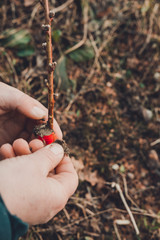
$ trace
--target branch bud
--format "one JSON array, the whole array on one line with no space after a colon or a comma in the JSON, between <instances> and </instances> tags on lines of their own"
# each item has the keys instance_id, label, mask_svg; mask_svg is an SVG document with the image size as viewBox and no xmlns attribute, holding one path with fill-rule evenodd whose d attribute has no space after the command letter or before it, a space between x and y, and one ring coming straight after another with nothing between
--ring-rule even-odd
<instances>
[{"instance_id":1,"label":"branch bud","mask_svg":"<svg viewBox=\"0 0 160 240\"><path fill-rule=\"evenodd\" d=\"M46 85L47 88L49 86L48 81L48 79L44 79L44 81Z\"/></svg>"},{"instance_id":2,"label":"branch bud","mask_svg":"<svg viewBox=\"0 0 160 240\"><path fill-rule=\"evenodd\" d=\"M52 10L50 10L49 14L49 18L52 18L50 19L54 18L55 14L56 13Z\"/></svg>"},{"instance_id":3,"label":"branch bud","mask_svg":"<svg viewBox=\"0 0 160 240\"><path fill-rule=\"evenodd\" d=\"M42 48L45 49L47 45L47 43L45 42L43 43L42 44Z\"/></svg>"},{"instance_id":4,"label":"branch bud","mask_svg":"<svg viewBox=\"0 0 160 240\"><path fill-rule=\"evenodd\" d=\"M49 23L48 25L43 24L42 26L42 30L47 31L49 31L50 27Z\"/></svg>"},{"instance_id":5,"label":"branch bud","mask_svg":"<svg viewBox=\"0 0 160 240\"><path fill-rule=\"evenodd\" d=\"M54 63L49 63L49 67L51 71L54 71L56 67L57 63L58 62L52 62Z\"/></svg>"},{"instance_id":6,"label":"branch bud","mask_svg":"<svg viewBox=\"0 0 160 240\"><path fill-rule=\"evenodd\" d=\"M55 68L57 64L57 63L58 62L54 62L52 63L54 67Z\"/></svg>"}]
</instances>

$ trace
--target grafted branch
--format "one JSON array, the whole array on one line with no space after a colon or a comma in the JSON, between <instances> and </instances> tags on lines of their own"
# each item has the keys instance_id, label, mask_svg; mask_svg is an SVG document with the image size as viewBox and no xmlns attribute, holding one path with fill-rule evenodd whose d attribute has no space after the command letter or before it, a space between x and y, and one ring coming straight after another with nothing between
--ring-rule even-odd
<instances>
[{"instance_id":1,"label":"grafted branch","mask_svg":"<svg viewBox=\"0 0 160 240\"><path fill-rule=\"evenodd\" d=\"M51 24L53 20L54 14L54 12L53 11L49 11L49 5L48 0L43 0L42 4L44 8L45 16L45 24L42 25L43 30L45 31L46 37L46 44L45 42L46 47L47 61L48 75L47 79L48 93L48 125L50 129L53 129L54 110L54 83L53 79L56 62L53 62L52 49L52 43L51 28Z\"/></svg>"}]
</instances>

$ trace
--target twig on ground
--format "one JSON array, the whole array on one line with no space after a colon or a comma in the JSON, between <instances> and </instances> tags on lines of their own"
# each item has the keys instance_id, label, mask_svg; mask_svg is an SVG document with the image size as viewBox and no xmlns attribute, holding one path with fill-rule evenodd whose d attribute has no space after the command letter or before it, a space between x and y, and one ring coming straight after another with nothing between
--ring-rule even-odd
<instances>
[{"instance_id":1,"label":"twig on ground","mask_svg":"<svg viewBox=\"0 0 160 240\"><path fill-rule=\"evenodd\" d=\"M150 41L152 37L153 26L153 22L155 15L159 8L159 4L155 4L153 9L152 12L151 17L150 15L149 29L146 39L146 40L142 48L140 49L139 54L142 54L143 52L146 48Z\"/></svg>"},{"instance_id":2,"label":"twig on ground","mask_svg":"<svg viewBox=\"0 0 160 240\"><path fill-rule=\"evenodd\" d=\"M114 225L115 232L117 236L118 240L122 240L121 239L118 229L117 225L126 225L130 224L130 221L126 219L116 219L115 221L114 219L113 227Z\"/></svg>"},{"instance_id":3,"label":"twig on ground","mask_svg":"<svg viewBox=\"0 0 160 240\"><path fill-rule=\"evenodd\" d=\"M85 86L88 81L92 78L95 72L94 65L93 63L93 67L92 67L89 75L86 79L85 82L80 90L69 103L67 107L65 109L66 112L69 111L73 104L80 96L80 95L85 93L91 90L91 88L89 89L87 88L86 90Z\"/></svg>"},{"instance_id":4,"label":"twig on ground","mask_svg":"<svg viewBox=\"0 0 160 240\"><path fill-rule=\"evenodd\" d=\"M132 213L128 205L121 189L119 184L115 183L114 181L112 184L112 187L115 187L119 193L119 194L124 205L131 219L133 225L135 229L136 234L139 235L140 233L137 225L134 218Z\"/></svg>"},{"instance_id":5,"label":"twig on ground","mask_svg":"<svg viewBox=\"0 0 160 240\"><path fill-rule=\"evenodd\" d=\"M15 84L18 84L19 82L18 76L14 67L12 59L8 53L6 52L8 51L4 51L4 48L0 48L0 52L5 52L5 54L7 61L12 73L14 74L14 78Z\"/></svg>"},{"instance_id":6,"label":"twig on ground","mask_svg":"<svg viewBox=\"0 0 160 240\"><path fill-rule=\"evenodd\" d=\"M83 36L82 40L72 47L64 52L65 56L66 55L72 52L73 51L74 51L79 48L85 43L87 39L88 27L88 4L85 4L84 11L84 25Z\"/></svg>"},{"instance_id":7,"label":"twig on ground","mask_svg":"<svg viewBox=\"0 0 160 240\"><path fill-rule=\"evenodd\" d=\"M54 12L56 13L62 11L66 8L72 3L75 1L73 0L69 0L67 1L63 4L56 8L54 8Z\"/></svg>"},{"instance_id":8,"label":"twig on ground","mask_svg":"<svg viewBox=\"0 0 160 240\"><path fill-rule=\"evenodd\" d=\"M100 57L99 52L94 39L92 34L90 33L89 35L90 41L95 53L95 58L94 63L97 67L99 71L100 69L100 65L98 61L99 57Z\"/></svg>"},{"instance_id":9,"label":"twig on ground","mask_svg":"<svg viewBox=\"0 0 160 240\"><path fill-rule=\"evenodd\" d=\"M31 15L31 16L28 22L28 27L30 28L31 27L36 14L40 6L40 3L37 3L34 7L32 12Z\"/></svg>"},{"instance_id":10,"label":"twig on ground","mask_svg":"<svg viewBox=\"0 0 160 240\"><path fill-rule=\"evenodd\" d=\"M57 234L58 240L63 240L59 234Z\"/></svg>"},{"instance_id":11,"label":"twig on ground","mask_svg":"<svg viewBox=\"0 0 160 240\"><path fill-rule=\"evenodd\" d=\"M97 238L100 239L100 234L98 233L92 232L84 231L85 234L90 236L93 237L95 237L97 240ZM78 239L80 239L79 237ZM90 238L92 239L94 238L92 238Z\"/></svg>"},{"instance_id":12,"label":"twig on ground","mask_svg":"<svg viewBox=\"0 0 160 240\"><path fill-rule=\"evenodd\" d=\"M122 240L121 239L118 229L116 222L116 219L113 223L114 229L118 240Z\"/></svg>"},{"instance_id":13,"label":"twig on ground","mask_svg":"<svg viewBox=\"0 0 160 240\"><path fill-rule=\"evenodd\" d=\"M84 83L82 88L81 89L74 97L69 103L65 110L65 111L69 111L73 104L79 97L80 95L85 93L86 91L84 86L86 85L93 76L96 70L95 69L97 64L96 59L95 60L91 68L91 70L88 77L86 79ZM100 55L104 48L108 43L110 41L116 36L115 32L117 29L119 25L118 23L113 29L109 35L108 36L107 40L104 41L99 49L97 47L96 50L96 57L97 59L101 56Z\"/></svg>"},{"instance_id":14,"label":"twig on ground","mask_svg":"<svg viewBox=\"0 0 160 240\"><path fill-rule=\"evenodd\" d=\"M69 219L70 221L70 214L69 216L68 212L66 208L63 208L63 211L68 221Z\"/></svg>"},{"instance_id":15,"label":"twig on ground","mask_svg":"<svg viewBox=\"0 0 160 240\"><path fill-rule=\"evenodd\" d=\"M127 182L125 177L124 174L121 174L123 181L125 194L129 201L131 201L131 203L137 207L138 210L139 208L138 206L129 195L128 192Z\"/></svg>"},{"instance_id":16,"label":"twig on ground","mask_svg":"<svg viewBox=\"0 0 160 240\"><path fill-rule=\"evenodd\" d=\"M3 28L7 20L7 8L5 4L3 6L2 4L1 10L2 18L1 16L1 21L0 30L2 31Z\"/></svg>"},{"instance_id":17,"label":"twig on ground","mask_svg":"<svg viewBox=\"0 0 160 240\"><path fill-rule=\"evenodd\" d=\"M149 145L154 146L160 143L160 138L154 141Z\"/></svg>"}]
</instances>

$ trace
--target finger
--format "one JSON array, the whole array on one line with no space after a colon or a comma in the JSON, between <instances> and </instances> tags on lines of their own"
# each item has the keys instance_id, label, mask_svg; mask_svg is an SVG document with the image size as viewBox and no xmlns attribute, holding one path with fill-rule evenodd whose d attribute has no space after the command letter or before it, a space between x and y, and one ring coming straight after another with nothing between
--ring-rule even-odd
<instances>
[{"instance_id":1,"label":"finger","mask_svg":"<svg viewBox=\"0 0 160 240\"><path fill-rule=\"evenodd\" d=\"M33 119L40 119L45 118L43 119L47 120L47 109L40 103L36 100L20 91L20 90L14 88L3 83L0 83L0 87L2 91L1 90L0 98L2 101L1 108L5 110L5 111L16 110L16 109L27 117Z\"/></svg>"},{"instance_id":2,"label":"finger","mask_svg":"<svg viewBox=\"0 0 160 240\"><path fill-rule=\"evenodd\" d=\"M63 158L64 154L64 151L62 146L56 143L54 143L49 145L35 152L31 155L32 159L39 167L39 168L42 172L44 176L48 176L49 172L51 172L60 162Z\"/></svg>"},{"instance_id":3,"label":"finger","mask_svg":"<svg viewBox=\"0 0 160 240\"><path fill-rule=\"evenodd\" d=\"M17 96L17 102L15 103L17 106L17 110L23 114L27 117L33 119L42 119L47 120L47 109L41 104L36 100L25 94L20 92L19 99Z\"/></svg>"},{"instance_id":4,"label":"finger","mask_svg":"<svg viewBox=\"0 0 160 240\"><path fill-rule=\"evenodd\" d=\"M16 109L27 117L33 119L37 120L44 119L44 121L47 121L48 117L48 110L39 102L26 94L25 94L17 89L7 85L3 83L0 83L1 93L0 92L1 108L5 111L16 110ZM60 139L62 139L62 133L58 124L56 120L54 120L54 130L57 134Z\"/></svg>"},{"instance_id":5,"label":"finger","mask_svg":"<svg viewBox=\"0 0 160 240\"><path fill-rule=\"evenodd\" d=\"M37 139L33 139L33 140L29 142L29 147L30 149L33 153L40 149L44 147L44 145L42 141Z\"/></svg>"},{"instance_id":6,"label":"finger","mask_svg":"<svg viewBox=\"0 0 160 240\"><path fill-rule=\"evenodd\" d=\"M14 141L12 147L13 145L13 149L16 155L16 156L27 155L31 153L28 142L25 140L21 138L19 139L18 139Z\"/></svg>"},{"instance_id":7,"label":"finger","mask_svg":"<svg viewBox=\"0 0 160 240\"><path fill-rule=\"evenodd\" d=\"M0 149L0 154L2 157L2 159L15 157L16 156L14 152L13 148L11 144L7 143L7 144L2 145Z\"/></svg>"},{"instance_id":8,"label":"finger","mask_svg":"<svg viewBox=\"0 0 160 240\"><path fill-rule=\"evenodd\" d=\"M78 176L76 172L69 156L65 156L61 162L59 164L56 169L56 173L53 178L59 181L63 186L69 198L73 193L74 193L78 185Z\"/></svg>"}]
</instances>

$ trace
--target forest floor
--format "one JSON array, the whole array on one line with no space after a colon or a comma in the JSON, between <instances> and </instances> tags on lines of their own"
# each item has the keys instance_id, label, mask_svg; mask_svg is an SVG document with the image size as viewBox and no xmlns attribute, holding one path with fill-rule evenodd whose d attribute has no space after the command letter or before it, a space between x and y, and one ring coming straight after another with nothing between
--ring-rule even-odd
<instances>
[{"instance_id":1,"label":"forest floor","mask_svg":"<svg viewBox=\"0 0 160 240\"><path fill-rule=\"evenodd\" d=\"M71 157L79 176L79 185L77 191L68 202L67 206L47 224L30 228L26 236L20 239L49 240L54 239L75 240L92 240L96 239L109 240L113 239L124 240L160 240L160 103L160 5L159 1L143 0L134 1L128 0L111 1L77 0L51 0L50 7L55 9L56 14L53 24L53 56L57 64L55 76L55 97L56 101L55 108L55 116L63 131L64 137L71 149ZM45 84L46 72L46 55L41 46L45 38L41 26L44 22L44 14L43 9L38 1L30 0L5 0L0 5L0 80L25 92L47 106L47 88Z\"/></svg>"}]
</instances>

